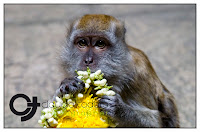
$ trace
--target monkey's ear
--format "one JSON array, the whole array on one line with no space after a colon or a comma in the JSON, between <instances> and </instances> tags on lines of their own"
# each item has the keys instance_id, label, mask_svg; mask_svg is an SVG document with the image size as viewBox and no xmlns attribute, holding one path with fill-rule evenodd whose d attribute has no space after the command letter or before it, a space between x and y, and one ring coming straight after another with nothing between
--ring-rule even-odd
<instances>
[{"instance_id":1,"label":"monkey's ear","mask_svg":"<svg viewBox=\"0 0 200 132\"><path fill-rule=\"evenodd\" d=\"M75 28L75 23L77 23L77 20L78 22L81 17L75 17L71 19L69 19L67 23L68 23L66 26L66 36L65 34L66 38L69 38L69 35L70 37L72 32Z\"/></svg>"},{"instance_id":2,"label":"monkey's ear","mask_svg":"<svg viewBox=\"0 0 200 132\"><path fill-rule=\"evenodd\" d=\"M124 26L124 34L126 34L126 28Z\"/></svg>"},{"instance_id":3,"label":"monkey's ear","mask_svg":"<svg viewBox=\"0 0 200 132\"><path fill-rule=\"evenodd\" d=\"M68 22L65 26L66 30L65 37L68 38L70 37L68 36L70 36L73 29L73 27L75 20L74 19L70 19L69 21L68 19Z\"/></svg>"},{"instance_id":4,"label":"monkey's ear","mask_svg":"<svg viewBox=\"0 0 200 132\"><path fill-rule=\"evenodd\" d=\"M117 21L118 20L116 23L117 31L116 30L117 34L121 35L117 37L124 37L124 36L126 32L125 23L125 19L123 18L117 17Z\"/></svg>"},{"instance_id":5,"label":"monkey's ear","mask_svg":"<svg viewBox=\"0 0 200 132\"><path fill-rule=\"evenodd\" d=\"M120 20L120 21L122 25L124 35L126 32L125 21L124 20Z\"/></svg>"},{"instance_id":6,"label":"monkey's ear","mask_svg":"<svg viewBox=\"0 0 200 132\"><path fill-rule=\"evenodd\" d=\"M123 21L119 21L117 22L116 23L116 28L115 35L119 38L124 38L126 31L126 29Z\"/></svg>"}]
</instances>

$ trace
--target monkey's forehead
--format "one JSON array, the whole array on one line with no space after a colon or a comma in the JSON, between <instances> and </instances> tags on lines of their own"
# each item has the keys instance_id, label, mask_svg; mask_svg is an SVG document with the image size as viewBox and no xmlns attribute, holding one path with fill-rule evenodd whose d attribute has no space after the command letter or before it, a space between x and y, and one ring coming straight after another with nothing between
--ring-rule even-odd
<instances>
[{"instance_id":1,"label":"monkey's forehead","mask_svg":"<svg viewBox=\"0 0 200 132\"><path fill-rule=\"evenodd\" d=\"M88 14L90 15L85 15L77 21L76 22L75 28L77 29L84 30L91 30L104 31L109 30L111 22L114 23L119 21L115 18L111 16L102 14Z\"/></svg>"}]
</instances>

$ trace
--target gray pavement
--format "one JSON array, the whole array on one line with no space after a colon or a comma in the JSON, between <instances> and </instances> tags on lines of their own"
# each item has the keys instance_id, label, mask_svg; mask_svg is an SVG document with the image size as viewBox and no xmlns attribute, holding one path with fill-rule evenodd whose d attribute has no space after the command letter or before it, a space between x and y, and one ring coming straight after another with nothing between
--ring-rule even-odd
<instances>
[{"instance_id":1,"label":"gray pavement","mask_svg":"<svg viewBox=\"0 0 200 132\"><path fill-rule=\"evenodd\" d=\"M112 15L124 21L127 29L127 35L126 37L127 43L144 51L148 56L159 77L164 84L175 96L179 111L181 127L196 127L196 108L195 65L195 54L196 50L195 43L195 5L5 5L5 68L4 109L5 127L39 127L37 121L40 115L41 106L37 111L33 118L25 122L20 122L20 117L13 114L9 108L9 102L12 96L18 93L22 93L26 94L30 97L37 96L39 102L43 102L51 98L63 77L58 65L59 50L64 41L66 32L66 28L70 20L85 14L96 13L107 14ZM26 106L26 102L22 99L17 99L14 105L18 111L23 111Z\"/></svg>"}]
</instances>

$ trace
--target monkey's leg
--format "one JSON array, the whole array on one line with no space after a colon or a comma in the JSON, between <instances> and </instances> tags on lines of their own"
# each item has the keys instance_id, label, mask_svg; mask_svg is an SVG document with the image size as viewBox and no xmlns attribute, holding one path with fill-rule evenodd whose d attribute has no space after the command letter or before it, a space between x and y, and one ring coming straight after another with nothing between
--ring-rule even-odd
<instances>
[{"instance_id":1,"label":"monkey's leg","mask_svg":"<svg viewBox=\"0 0 200 132\"><path fill-rule=\"evenodd\" d=\"M178 112L174 99L173 95L165 88L164 89L164 95L166 95L159 98L158 99L159 104L158 107L159 110L162 114L161 115L163 127L180 127L179 123L179 119Z\"/></svg>"},{"instance_id":2,"label":"monkey's leg","mask_svg":"<svg viewBox=\"0 0 200 132\"><path fill-rule=\"evenodd\" d=\"M126 122L122 122L121 125L123 127L162 127L162 124L161 119L159 113L159 111L155 110L153 110L143 107L138 106L134 108L134 107L127 106L123 112L122 113L123 116L121 118L126 120Z\"/></svg>"},{"instance_id":3,"label":"monkey's leg","mask_svg":"<svg viewBox=\"0 0 200 132\"><path fill-rule=\"evenodd\" d=\"M56 96L61 97L63 95L68 93L69 94L74 94L82 91L83 89L84 91L85 84L84 82L76 77L72 78L65 78L61 83L59 87L56 91L55 95L54 95L53 99L54 101Z\"/></svg>"},{"instance_id":4,"label":"monkey's leg","mask_svg":"<svg viewBox=\"0 0 200 132\"><path fill-rule=\"evenodd\" d=\"M104 111L110 118L119 123L117 127L162 127L161 125L161 121L159 113L159 111L146 108L143 106L136 105L130 106L126 104L120 99L119 95L115 96L102 96L102 97L99 101L99 105L100 109Z\"/></svg>"}]
</instances>

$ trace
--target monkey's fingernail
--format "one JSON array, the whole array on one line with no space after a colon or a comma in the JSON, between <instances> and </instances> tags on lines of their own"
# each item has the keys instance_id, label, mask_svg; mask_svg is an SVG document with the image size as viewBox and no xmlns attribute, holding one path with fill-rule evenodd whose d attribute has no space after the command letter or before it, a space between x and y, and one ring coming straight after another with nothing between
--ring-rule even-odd
<instances>
[{"instance_id":1,"label":"monkey's fingernail","mask_svg":"<svg viewBox=\"0 0 200 132\"><path fill-rule=\"evenodd\" d=\"M63 89L61 88L60 87L60 92L63 93Z\"/></svg>"}]
</instances>

